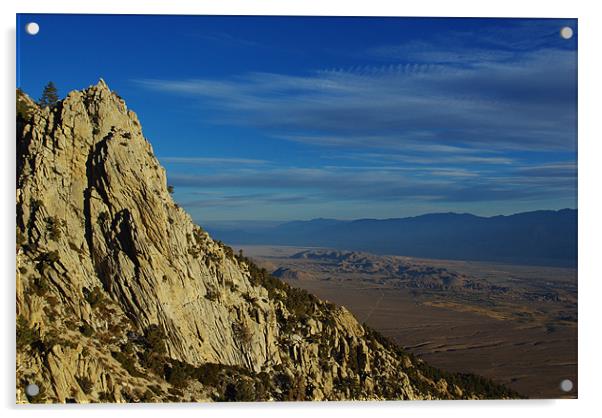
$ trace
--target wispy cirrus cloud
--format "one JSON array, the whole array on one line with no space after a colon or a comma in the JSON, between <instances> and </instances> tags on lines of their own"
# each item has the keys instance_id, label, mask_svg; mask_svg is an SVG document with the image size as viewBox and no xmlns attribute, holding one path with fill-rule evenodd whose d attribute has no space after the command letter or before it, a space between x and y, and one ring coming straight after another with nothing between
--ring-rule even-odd
<instances>
[{"instance_id":1,"label":"wispy cirrus cloud","mask_svg":"<svg viewBox=\"0 0 602 418\"><path fill-rule=\"evenodd\" d=\"M469 146L485 145L491 149L569 150L575 149L576 105L575 86L576 56L574 51L549 49L536 51L511 62L483 62L468 68L429 64L406 64L381 66L369 71L364 68L332 69L301 75L266 73L250 73L223 80L202 79L180 80L137 80L141 86L159 91L189 95L218 111L217 122L255 126L274 136L315 145L345 145L361 147L398 147L406 142L421 142L428 145Z\"/></svg>"},{"instance_id":2,"label":"wispy cirrus cloud","mask_svg":"<svg viewBox=\"0 0 602 418\"><path fill-rule=\"evenodd\" d=\"M226 157L159 157L159 159L162 163L175 164L202 165L225 165L229 164L250 165L263 165L269 162L265 160L244 158Z\"/></svg>"},{"instance_id":3,"label":"wispy cirrus cloud","mask_svg":"<svg viewBox=\"0 0 602 418\"><path fill-rule=\"evenodd\" d=\"M327 166L314 168L278 167L267 169L233 169L211 174L170 174L169 179L174 186L206 190L222 190L222 196L205 196L202 201L213 200L227 201L225 190L251 190L259 196L275 198L290 195L292 190L294 196L312 196L316 200L336 202L351 201L371 201L376 202L401 200L454 202L471 201L469 202L503 200L520 198L537 200L566 195L574 186L575 179L573 171L564 171L564 164L557 168L544 164L539 166L519 167L504 171L478 171L467 169L437 166L407 168L379 166ZM560 168L558 172L549 171Z\"/></svg>"},{"instance_id":4,"label":"wispy cirrus cloud","mask_svg":"<svg viewBox=\"0 0 602 418\"><path fill-rule=\"evenodd\" d=\"M475 42L473 33L454 33L447 39L401 42L375 46L353 53L360 63L342 67L330 67L298 72L248 72L221 78L172 79L145 79L136 81L140 87L158 92L181 95L199 106L199 117L211 124L251 128L271 140L279 140L296 150L300 149L319 159L298 167L286 159L276 162L242 159L234 170L224 159L198 159L198 165L219 165L219 171L199 173L170 173L170 183L183 188L219 191L216 195L188 202L195 207L250 205L293 205L297 202L309 206L330 203L336 207L345 207L354 202L395 205L399 201L460 207L464 204L481 203L495 207L502 202L572 202L576 189L576 51L572 43L561 45L556 42L557 30L545 21L536 31L538 36L527 36L534 29L527 26L508 35L503 28L493 28ZM196 164L192 158L172 159L173 164Z\"/></svg>"}]
</instances>

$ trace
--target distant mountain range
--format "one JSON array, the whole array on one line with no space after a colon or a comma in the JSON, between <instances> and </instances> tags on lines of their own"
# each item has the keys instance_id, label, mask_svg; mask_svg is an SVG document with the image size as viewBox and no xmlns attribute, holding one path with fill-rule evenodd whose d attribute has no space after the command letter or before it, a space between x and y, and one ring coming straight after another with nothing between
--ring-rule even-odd
<instances>
[{"instance_id":1,"label":"distant mountain range","mask_svg":"<svg viewBox=\"0 0 602 418\"><path fill-rule=\"evenodd\" d=\"M577 223L578 213L576 209L563 209L558 211L546 210L527 212L506 216L481 217L470 214L444 213L428 214L414 217L387 219L363 219L347 221L331 219L315 219L307 221L295 221L274 225L261 226L255 223L235 222L207 227L214 237L233 245L282 245L324 247L351 250L369 251L374 253L431 258L507 262L511 263L558 266L577 266Z\"/></svg>"}]
</instances>

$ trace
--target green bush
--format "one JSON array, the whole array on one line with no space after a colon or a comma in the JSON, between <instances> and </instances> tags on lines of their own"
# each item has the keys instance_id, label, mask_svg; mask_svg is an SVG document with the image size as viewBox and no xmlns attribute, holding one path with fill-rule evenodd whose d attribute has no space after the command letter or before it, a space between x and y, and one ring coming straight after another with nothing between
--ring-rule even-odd
<instances>
[{"instance_id":1,"label":"green bush","mask_svg":"<svg viewBox=\"0 0 602 418\"><path fill-rule=\"evenodd\" d=\"M85 287L83 291L86 300L90 305L93 309L96 308L105 306L106 302L102 291L99 286L95 286L92 291L88 291Z\"/></svg>"},{"instance_id":2,"label":"green bush","mask_svg":"<svg viewBox=\"0 0 602 418\"><path fill-rule=\"evenodd\" d=\"M241 321L241 322L236 323L232 326L235 339L239 341L244 345L249 345L252 341L252 336L253 338L252 332L249 326L245 323Z\"/></svg>"},{"instance_id":3,"label":"green bush","mask_svg":"<svg viewBox=\"0 0 602 418\"><path fill-rule=\"evenodd\" d=\"M211 301L215 301L219 300L220 294L218 290L213 286L212 285L208 285L206 291L205 298Z\"/></svg>"},{"instance_id":4,"label":"green bush","mask_svg":"<svg viewBox=\"0 0 602 418\"><path fill-rule=\"evenodd\" d=\"M179 388L183 388L187 386L187 382L191 377L191 372L193 372L189 366L184 364L180 362L174 362L174 364L166 368L165 377L166 381L175 387Z\"/></svg>"},{"instance_id":5,"label":"green bush","mask_svg":"<svg viewBox=\"0 0 602 418\"><path fill-rule=\"evenodd\" d=\"M81 334L87 337L92 337L90 336L94 335L94 330L92 326L85 322L79 327L79 332L80 330Z\"/></svg>"},{"instance_id":6,"label":"green bush","mask_svg":"<svg viewBox=\"0 0 602 418\"><path fill-rule=\"evenodd\" d=\"M109 219L109 213L105 211L103 211L98 214L97 222L98 221L99 226L103 226Z\"/></svg>"},{"instance_id":7,"label":"green bush","mask_svg":"<svg viewBox=\"0 0 602 418\"><path fill-rule=\"evenodd\" d=\"M247 402L256 400L256 392L254 382L244 379L229 383L226 386L222 400L228 402Z\"/></svg>"},{"instance_id":8,"label":"green bush","mask_svg":"<svg viewBox=\"0 0 602 418\"><path fill-rule=\"evenodd\" d=\"M17 227L16 230L16 242L18 247L22 246L23 245L27 242L27 240L23 232Z\"/></svg>"},{"instance_id":9,"label":"green bush","mask_svg":"<svg viewBox=\"0 0 602 418\"><path fill-rule=\"evenodd\" d=\"M46 217L46 229L48 233L49 238L54 241L58 241L62 235L61 228L60 228L62 223L59 218L55 217Z\"/></svg>"},{"instance_id":10,"label":"green bush","mask_svg":"<svg viewBox=\"0 0 602 418\"><path fill-rule=\"evenodd\" d=\"M48 292L49 288L48 282L46 278L42 276L41 277L37 277L33 279L32 284L32 289L34 293L38 296L42 297Z\"/></svg>"},{"instance_id":11,"label":"green bush","mask_svg":"<svg viewBox=\"0 0 602 418\"><path fill-rule=\"evenodd\" d=\"M22 315L18 315L16 322L16 338L17 348L22 350L31 346L35 342L40 341L40 337L37 331L29 327L28 321Z\"/></svg>"},{"instance_id":12,"label":"green bush","mask_svg":"<svg viewBox=\"0 0 602 418\"><path fill-rule=\"evenodd\" d=\"M88 395L92 393L93 387L93 383L89 378L85 377L81 377L77 376L76 379L83 392Z\"/></svg>"},{"instance_id":13,"label":"green bush","mask_svg":"<svg viewBox=\"0 0 602 418\"><path fill-rule=\"evenodd\" d=\"M59 261L60 257L58 251L49 251L51 252L46 252L40 255L37 259L39 261L40 265L51 265Z\"/></svg>"},{"instance_id":14,"label":"green bush","mask_svg":"<svg viewBox=\"0 0 602 418\"><path fill-rule=\"evenodd\" d=\"M166 336L163 330L156 324L151 324L145 331L144 336L144 340L146 348L150 351L157 354L165 354L167 350L165 344Z\"/></svg>"},{"instance_id":15,"label":"green bush","mask_svg":"<svg viewBox=\"0 0 602 418\"><path fill-rule=\"evenodd\" d=\"M129 355L122 352L111 352L112 357L119 362L124 369L133 377L144 377L145 375L137 370L135 363L136 363L133 357Z\"/></svg>"},{"instance_id":16,"label":"green bush","mask_svg":"<svg viewBox=\"0 0 602 418\"><path fill-rule=\"evenodd\" d=\"M108 403L115 402L115 400L113 394L107 391L101 391L103 392L99 392L98 397L100 402L104 402Z\"/></svg>"}]
</instances>

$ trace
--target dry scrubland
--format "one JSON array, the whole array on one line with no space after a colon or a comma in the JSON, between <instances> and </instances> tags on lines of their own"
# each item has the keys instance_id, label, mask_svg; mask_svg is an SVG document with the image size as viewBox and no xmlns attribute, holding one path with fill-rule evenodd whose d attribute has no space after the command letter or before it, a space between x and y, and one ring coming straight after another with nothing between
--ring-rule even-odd
<instances>
[{"instance_id":1,"label":"dry scrubland","mask_svg":"<svg viewBox=\"0 0 602 418\"><path fill-rule=\"evenodd\" d=\"M558 383L567 377L577 383L577 274L575 269L509 265L459 261L415 259L292 247L264 246L245 246L244 252L288 283L307 290L322 298L348 307L359 320L393 338L407 349L435 366L452 371L472 372L494 379L531 398L576 397L577 387L569 394L562 393Z\"/></svg>"}]
</instances>

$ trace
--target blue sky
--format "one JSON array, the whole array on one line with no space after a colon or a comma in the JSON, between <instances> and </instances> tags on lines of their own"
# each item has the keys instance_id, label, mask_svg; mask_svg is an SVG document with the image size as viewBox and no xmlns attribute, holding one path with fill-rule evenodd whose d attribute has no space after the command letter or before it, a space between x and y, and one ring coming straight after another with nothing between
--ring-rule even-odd
<instances>
[{"instance_id":1,"label":"blue sky","mask_svg":"<svg viewBox=\"0 0 602 418\"><path fill-rule=\"evenodd\" d=\"M175 197L198 221L308 219L322 217L345 219L403 217L432 212L469 212L481 215L507 214L538 209L576 208L577 162L577 21L573 19L477 19L162 16L24 15L18 16L18 85L36 99L49 79L57 84L60 95L95 84L101 76L140 117L144 131L176 190ZM40 33L34 37L26 34L23 26L31 20L40 23ZM573 28L575 36L567 41L558 34L564 25Z\"/></svg>"}]
</instances>

